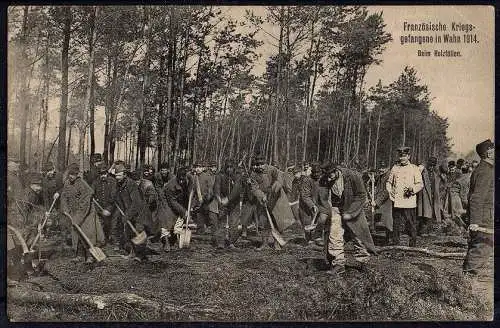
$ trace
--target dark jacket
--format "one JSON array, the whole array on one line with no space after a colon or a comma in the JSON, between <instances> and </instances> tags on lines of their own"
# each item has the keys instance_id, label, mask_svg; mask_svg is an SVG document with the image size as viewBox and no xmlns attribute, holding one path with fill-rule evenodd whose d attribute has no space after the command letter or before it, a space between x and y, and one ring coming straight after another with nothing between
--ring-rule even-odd
<instances>
[{"instance_id":1,"label":"dark jacket","mask_svg":"<svg viewBox=\"0 0 500 328\"><path fill-rule=\"evenodd\" d=\"M45 208L49 208L53 201L53 195L57 192L61 192L64 185L63 180L63 176L61 172L57 172L52 176L44 175L42 179L42 189L44 204ZM59 203L59 200L53 205L57 208Z\"/></svg>"},{"instance_id":2,"label":"dark jacket","mask_svg":"<svg viewBox=\"0 0 500 328\"><path fill-rule=\"evenodd\" d=\"M150 228L152 219L150 210L137 184L132 179L125 177L122 181L117 184L117 204L126 215L122 218L123 222L129 220L138 224L137 228L139 231L142 225Z\"/></svg>"},{"instance_id":3,"label":"dark jacket","mask_svg":"<svg viewBox=\"0 0 500 328\"><path fill-rule=\"evenodd\" d=\"M376 184L376 192L374 200L376 204L377 212L381 214L381 220L386 229L393 231L392 203L393 203L389 196L389 193L386 187L386 184L390 174L390 170L389 170L378 177Z\"/></svg>"},{"instance_id":4,"label":"dark jacket","mask_svg":"<svg viewBox=\"0 0 500 328\"><path fill-rule=\"evenodd\" d=\"M190 188L190 184L182 186L179 184L176 177L174 177L164 186L163 190L167 205L166 210L167 214L166 215L163 223L163 227L169 230L173 229L175 222L178 217L182 218L186 216L188 207Z\"/></svg>"},{"instance_id":5,"label":"dark jacket","mask_svg":"<svg viewBox=\"0 0 500 328\"><path fill-rule=\"evenodd\" d=\"M94 197L101 207L107 211L112 212L115 207L115 202L117 190L117 184L116 180L112 177L108 176L104 177L98 176L94 181L91 187L94 191Z\"/></svg>"},{"instance_id":6,"label":"dark jacket","mask_svg":"<svg viewBox=\"0 0 500 328\"><path fill-rule=\"evenodd\" d=\"M482 159L476 168L472 173L470 180L470 186L468 198L469 206L469 216L471 224L476 224L482 227L493 229L493 222L494 218L493 214L494 202L494 187L495 183L494 174L494 166Z\"/></svg>"},{"instance_id":7,"label":"dark jacket","mask_svg":"<svg viewBox=\"0 0 500 328\"><path fill-rule=\"evenodd\" d=\"M441 190L441 179L438 172L434 170L434 177L435 178L431 179L429 172L427 168L425 168L422 173L422 177L424 185L424 187L417 195L417 216L422 217L433 219L436 219L437 223L441 221L441 202L440 197L439 190Z\"/></svg>"}]
</instances>

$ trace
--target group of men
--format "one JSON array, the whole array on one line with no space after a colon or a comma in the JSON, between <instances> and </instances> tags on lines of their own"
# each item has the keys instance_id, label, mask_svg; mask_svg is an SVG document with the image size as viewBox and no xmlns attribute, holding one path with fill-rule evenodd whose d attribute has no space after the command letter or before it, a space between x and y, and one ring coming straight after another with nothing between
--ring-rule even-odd
<instances>
[{"instance_id":1,"label":"group of men","mask_svg":"<svg viewBox=\"0 0 500 328\"><path fill-rule=\"evenodd\" d=\"M333 274L341 274L347 266L361 268L371 254L377 253L371 234L373 217L365 214L367 205L376 209L387 232L387 243L399 245L401 232L408 232L410 246L416 246L417 233L424 232L430 220L440 221L443 216L454 216L470 228L469 250L464 263L464 272L475 273L482 266L492 247L493 212L493 143L488 140L475 147L482 160L472 172L460 161L450 164L450 169L437 168L437 158L429 158L425 167L410 163L410 147L398 148L398 162L391 168L382 169L377 176L371 174L368 187L360 172L332 163L293 166L284 172L266 163L266 159L258 153L253 157L249 169L228 159L218 172L214 164L195 163L191 166L178 167L174 174L167 163L160 164L158 173L149 165L133 171L121 160L107 166L99 153L91 156L91 169L83 174L76 162L68 166L63 177L50 162L45 164L41 179L35 178L29 189L37 195L42 208L48 209L60 194L60 201L54 207L59 215L44 214L79 226L88 240L82 239L82 234L71 228L72 245L76 260L92 261L88 243L99 246L110 252L126 251L133 259L146 260L147 254L141 246L130 242L138 234L145 234L149 243L158 243L166 253L179 242L179 237L186 226L210 235L213 246L220 249L237 247L237 239L247 237L247 227L254 225L260 237L260 244L255 250L280 249L284 243L283 233L295 222L301 222L308 245L318 244L324 247L326 259ZM9 188L17 186L9 175ZM463 172L459 175L457 167Z\"/></svg>"}]
</instances>

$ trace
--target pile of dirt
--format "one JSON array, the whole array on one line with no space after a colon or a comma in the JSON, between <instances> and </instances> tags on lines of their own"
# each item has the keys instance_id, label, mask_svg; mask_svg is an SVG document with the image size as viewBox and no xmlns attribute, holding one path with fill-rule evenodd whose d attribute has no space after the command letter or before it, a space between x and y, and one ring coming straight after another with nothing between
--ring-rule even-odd
<instances>
[{"instance_id":1,"label":"pile of dirt","mask_svg":"<svg viewBox=\"0 0 500 328\"><path fill-rule=\"evenodd\" d=\"M9 317L15 320L52 320L133 321L154 320L177 321L195 320L202 321L261 321L284 320L300 321L379 320L485 320L490 318L491 310L473 291L471 281L461 275L460 261L445 259L437 259L395 252L372 257L364 270L348 269L342 276L333 276L327 273L321 252L291 244L281 251L258 252L246 247L236 251L214 250L208 244L197 241L190 250L178 250L152 257L150 262L138 263L112 257L99 265L73 264L66 258L57 258L46 265L52 282L44 281L44 290L70 294L79 293L100 295L111 293L131 293L163 305L161 313L155 314L137 310L127 305L115 305L101 309L89 306L72 308L64 304L46 311L43 304L29 305L10 304Z\"/></svg>"}]
</instances>

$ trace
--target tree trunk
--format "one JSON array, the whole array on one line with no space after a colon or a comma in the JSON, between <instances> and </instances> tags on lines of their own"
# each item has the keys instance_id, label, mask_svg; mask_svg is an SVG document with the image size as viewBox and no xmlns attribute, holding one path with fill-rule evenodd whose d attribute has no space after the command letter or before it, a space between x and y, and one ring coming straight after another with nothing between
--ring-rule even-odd
<instances>
[{"instance_id":1,"label":"tree trunk","mask_svg":"<svg viewBox=\"0 0 500 328\"><path fill-rule=\"evenodd\" d=\"M69 131L68 135L67 146L66 150L67 152L65 156L65 163L64 167L68 166L69 162L70 153L71 147L71 143L73 126L72 123L69 127Z\"/></svg>"},{"instance_id":2,"label":"tree trunk","mask_svg":"<svg viewBox=\"0 0 500 328\"><path fill-rule=\"evenodd\" d=\"M59 119L59 132L58 155L58 170L63 171L66 163L65 154L66 125L68 106L68 74L69 62L68 58L71 29L72 16L71 7L68 6L63 8L64 18L63 36L61 60L61 70L62 74L61 81L61 103Z\"/></svg>"},{"instance_id":3,"label":"tree trunk","mask_svg":"<svg viewBox=\"0 0 500 328\"><path fill-rule=\"evenodd\" d=\"M280 9L280 31L278 51L278 59L277 78L276 101L274 122L273 129L273 145L272 160L274 163L278 163L278 120L279 114L282 104L282 74L283 48L284 26L284 9L283 5Z\"/></svg>"},{"instance_id":4,"label":"tree trunk","mask_svg":"<svg viewBox=\"0 0 500 328\"><path fill-rule=\"evenodd\" d=\"M366 164L369 168L370 159L371 141L372 128L371 127L371 120L372 112L370 111L368 115L368 139L366 149Z\"/></svg>"},{"instance_id":5,"label":"tree trunk","mask_svg":"<svg viewBox=\"0 0 500 328\"><path fill-rule=\"evenodd\" d=\"M169 40L168 44L167 67L167 99L168 97L165 127L164 135L165 133L165 144L163 150L171 167L173 166L173 157L171 153L170 127L173 110L174 97L173 82L173 75L175 74L176 56L176 32L173 26L176 26L175 7L169 7Z\"/></svg>"},{"instance_id":6,"label":"tree trunk","mask_svg":"<svg viewBox=\"0 0 500 328\"><path fill-rule=\"evenodd\" d=\"M401 146L405 146L406 142L406 116L405 109L403 109L403 131L402 142Z\"/></svg>"},{"instance_id":7,"label":"tree trunk","mask_svg":"<svg viewBox=\"0 0 500 328\"><path fill-rule=\"evenodd\" d=\"M375 143L374 148L374 168L376 168L378 167L377 156L378 151L379 135L380 128L381 122L381 116L382 108L380 108L378 113L377 126Z\"/></svg>"},{"instance_id":8,"label":"tree trunk","mask_svg":"<svg viewBox=\"0 0 500 328\"><path fill-rule=\"evenodd\" d=\"M28 99L29 91L27 85L27 73L28 57L27 50L28 24L28 20L29 6L24 6L23 15L23 20L20 43L21 47L21 58L22 56L21 64L23 67L21 74L21 94L20 105L21 109L20 132L20 141L19 156L21 164L26 164L26 145L27 123L29 110L29 106Z\"/></svg>"}]
</instances>

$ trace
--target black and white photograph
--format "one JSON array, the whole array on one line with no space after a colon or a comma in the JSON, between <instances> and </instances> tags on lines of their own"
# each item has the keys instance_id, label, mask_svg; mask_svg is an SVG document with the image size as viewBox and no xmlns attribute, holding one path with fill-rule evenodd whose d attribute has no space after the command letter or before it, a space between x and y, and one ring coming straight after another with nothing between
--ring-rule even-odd
<instances>
[{"instance_id":1,"label":"black and white photograph","mask_svg":"<svg viewBox=\"0 0 500 328\"><path fill-rule=\"evenodd\" d=\"M495 64L495 10L494 6L410 5L390 6L326 5L109 5L103 4L73 5L69 2L64 5L12 5L7 8L7 84L5 233L7 319L11 322L267 322L492 321L494 312Z\"/></svg>"}]
</instances>

